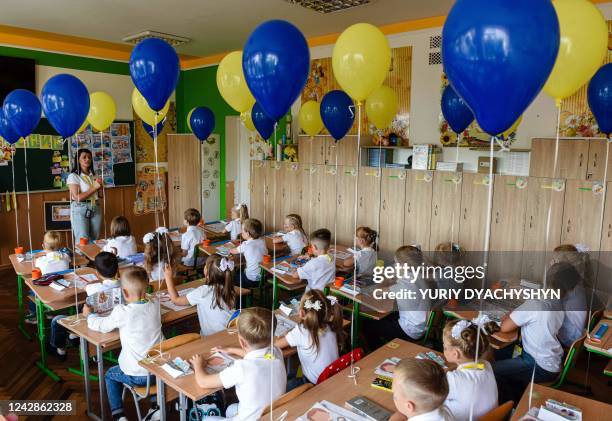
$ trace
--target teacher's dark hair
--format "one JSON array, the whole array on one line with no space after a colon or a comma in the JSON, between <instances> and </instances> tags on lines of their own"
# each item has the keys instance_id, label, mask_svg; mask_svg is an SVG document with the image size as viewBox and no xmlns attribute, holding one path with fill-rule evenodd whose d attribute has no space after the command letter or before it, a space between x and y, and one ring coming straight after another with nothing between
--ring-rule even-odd
<instances>
[{"instance_id":1,"label":"teacher's dark hair","mask_svg":"<svg viewBox=\"0 0 612 421\"><path fill-rule=\"evenodd\" d=\"M89 155L91 159L91 165L89 169L90 173L93 173L93 157L92 153L89 149L83 148L79 148L76 153L74 158L72 170L71 172L80 175L81 173L80 160L80 156L85 153Z\"/></svg>"}]
</instances>

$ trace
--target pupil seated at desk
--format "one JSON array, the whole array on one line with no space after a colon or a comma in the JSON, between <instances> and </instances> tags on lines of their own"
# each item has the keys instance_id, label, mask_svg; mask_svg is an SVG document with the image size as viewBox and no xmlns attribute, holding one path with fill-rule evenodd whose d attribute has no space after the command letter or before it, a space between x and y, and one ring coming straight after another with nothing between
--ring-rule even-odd
<instances>
[{"instance_id":1,"label":"pupil seated at desk","mask_svg":"<svg viewBox=\"0 0 612 421\"><path fill-rule=\"evenodd\" d=\"M241 235L242 229L242 225L249 217L248 209L246 205L242 203L237 205L231 209L231 218L232 220L225 225L225 231L230 233L230 237L231 241L239 240Z\"/></svg>"},{"instance_id":2,"label":"pupil seated at desk","mask_svg":"<svg viewBox=\"0 0 612 421\"><path fill-rule=\"evenodd\" d=\"M191 208L184 211L184 223L187 227L185 232L181 235L181 243L182 261L183 265L191 267L196 263L194 259L195 249L201 242L207 238L203 230L199 229L198 226L202 218L200 213L197 209ZM200 257L197 261L197 266L201 266L204 262L204 258Z\"/></svg>"},{"instance_id":3,"label":"pupil seated at desk","mask_svg":"<svg viewBox=\"0 0 612 421\"><path fill-rule=\"evenodd\" d=\"M168 234L168 230L164 227L158 227L155 232L151 232L146 234L142 240L145 245L144 256L144 267L149 275L150 281L158 283L164 280L164 270L166 265L170 265L174 270L178 262L180 253L175 247L171 239Z\"/></svg>"},{"instance_id":4,"label":"pupil seated at desk","mask_svg":"<svg viewBox=\"0 0 612 421\"><path fill-rule=\"evenodd\" d=\"M334 280L336 268L333 260L328 253L331 241L331 232L327 229L319 229L310 234L310 241L314 258L310 259L307 263L297 269L297 271L292 273L290 282L297 283L303 280L307 281L306 291L313 289L323 290L326 286Z\"/></svg>"},{"instance_id":5,"label":"pupil seated at desk","mask_svg":"<svg viewBox=\"0 0 612 421\"><path fill-rule=\"evenodd\" d=\"M137 253L137 248L135 239L131 232L129 221L123 216L117 216L111 221L110 232L110 236L103 248L103 251L114 253L116 255L120 258L124 259Z\"/></svg>"},{"instance_id":6,"label":"pupil seated at desk","mask_svg":"<svg viewBox=\"0 0 612 421\"><path fill-rule=\"evenodd\" d=\"M300 216L296 214L288 214L284 220L284 235L273 237L273 243L277 244L282 243L286 243L290 250L292 256L297 256L303 253L304 249L308 243L307 237L302 226L302 220Z\"/></svg>"},{"instance_id":7,"label":"pupil seated at desk","mask_svg":"<svg viewBox=\"0 0 612 421\"><path fill-rule=\"evenodd\" d=\"M357 276L363 275L372 276L376 264L377 254L376 252L377 248L376 241L378 235L376 231L368 227L361 226L357 228L355 235L356 243L358 250L353 252L353 257L349 258L344 261L344 265L349 267L355 264L357 267Z\"/></svg>"},{"instance_id":8,"label":"pupil seated at desk","mask_svg":"<svg viewBox=\"0 0 612 421\"><path fill-rule=\"evenodd\" d=\"M263 256L268 253L267 247L265 241L262 237L263 233L263 228L262 224L259 220L250 218L244 221L242 228L242 238L245 240L237 247L230 250L231 255L240 254L244 255L246 262L246 269L243 274L241 270L237 270L235 276L235 285L243 287L258 287L261 275L259 266L263 260Z\"/></svg>"}]
</instances>

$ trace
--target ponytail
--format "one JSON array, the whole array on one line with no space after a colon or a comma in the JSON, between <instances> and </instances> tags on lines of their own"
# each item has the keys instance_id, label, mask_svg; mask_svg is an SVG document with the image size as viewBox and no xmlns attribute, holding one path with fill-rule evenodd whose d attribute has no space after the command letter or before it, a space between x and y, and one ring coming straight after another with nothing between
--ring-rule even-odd
<instances>
[{"instance_id":1,"label":"ponytail","mask_svg":"<svg viewBox=\"0 0 612 421\"><path fill-rule=\"evenodd\" d=\"M336 296L327 296L326 298L328 311L326 317L326 321L331 330L336 334L337 342L341 348L342 347L346 338L346 336L343 325L343 309Z\"/></svg>"},{"instance_id":2,"label":"ponytail","mask_svg":"<svg viewBox=\"0 0 612 421\"><path fill-rule=\"evenodd\" d=\"M377 251L378 250L377 241L378 233L374 230L368 227L362 226L357 228L356 232L356 236L364 241L366 245L372 248Z\"/></svg>"},{"instance_id":3,"label":"ponytail","mask_svg":"<svg viewBox=\"0 0 612 421\"><path fill-rule=\"evenodd\" d=\"M217 308L224 309L222 308L234 309L236 301L236 294L233 283L233 262L230 264L228 259L217 255L210 255L206 262L207 285L213 287L214 293L214 301Z\"/></svg>"},{"instance_id":4,"label":"ponytail","mask_svg":"<svg viewBox=\"0 0 612 421\"><path fill-rule=\"evenodd\" d=\"M241 224L244 223L245 220L249 218L249 213L246 204L242 203L238 205L237 204L237 209L239 216Z\"/></svg>"}]
</instances>

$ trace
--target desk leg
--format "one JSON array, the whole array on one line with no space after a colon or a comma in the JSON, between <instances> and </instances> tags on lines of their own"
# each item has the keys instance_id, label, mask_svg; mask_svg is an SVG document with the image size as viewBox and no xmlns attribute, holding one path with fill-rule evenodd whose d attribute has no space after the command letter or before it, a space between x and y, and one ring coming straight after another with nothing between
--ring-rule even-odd
<instances>
[{"instance_id":1,"label":"desk leg","mask_svg":"<svg viewBox=\"0 0 612 421\"><path fill-rule=\"evenodd\" d=\"M28 331L25 328L25 324L24 319L25 319L23 299L23 278L19 273L17 276L18 298L18 328L21 333L27 338L25 339L31 340L32 338Z\"/></svg>"},{"instance_id":2,"label":"desk leg","mask_svg":"<svg viewBox=\"0 0 612 421\"><path fill-rule=\"evenodd\" d=\"M96 354L98 370L99 393L100 395L100 416L101 420L105 420L105 404L104 406L106 396L105 387L104 362L102 349L100 345L96 345Z\"/></svg>"},{"instance_id":3,"label":"desk leg","mask_svg":"<svg viewBox=\"0 0 612 421\"><path fill-rule=\"evenodd\" d=\"M87 409L87 415L91 417L92 416L91 393L90 375L89 368L88 342L84 337L80 337L80 342L81 364L83 373L85 393L86 397Z\"/></svg>"},{"instance_id":4,"label":"desk leg","mask_svg":"<svg viewBox=\"0 0 612 421\"><path fill-rule=\"evenodd\" d=\"M278 297L278 281L276 276L274 273L273 278L273 311L277 309L278 307L279 298Z\"/></svg>"},{"instance_id":5,"label":"desk leg","mask_svg":"<svg viewBox=\"0 0 612 421\"><path fill-rule=\"evenodd\" d=\"M51 370L46 364L47 360L46 338L45 331L45 308L44 304L40 299L36 298L36 311L38 331L39 342L40 350L40 360L36 362L36 365L47 375L54 381L60 381L60 377Z\"/></svg>"},{"instance_id":6,"label":"desk leg","mask_svg":"<svg viewBox=\"0 0 612 421\"><path fill-rule=\"evenodd\" d=\"M179 405L180 417L180 421L186 421L187 419L187 409L188 407L185 395L181 392L179 395Z\"/></svg>"},{"instance_id":7,"label":"desk leg","mask_svg":"<svg viewBox=\"0 0 612 421\"><path fill-rule=\"evenodd\" d=\"M166 409L165 394L165 385L163 381L158 377L156 377L157 395L157 403L159 407L161 420L164 421L167 419Z\"/></svg>"}]
</instances>

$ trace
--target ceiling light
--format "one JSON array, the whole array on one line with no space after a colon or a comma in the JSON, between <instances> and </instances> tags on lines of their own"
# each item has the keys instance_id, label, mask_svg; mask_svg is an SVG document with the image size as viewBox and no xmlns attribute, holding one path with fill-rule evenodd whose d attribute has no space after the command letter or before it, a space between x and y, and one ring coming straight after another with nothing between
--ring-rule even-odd
<instances>
[{"instance_id":1,"label":"ceiling light","mask_svg":"<svg viewBox=\"0 0 612 421\"><path fill-rule=\"evenodd\" d=\"M284 0L290 3L321 13L330 13L344 10L370 3L372 0Z\"/></svg>"},{"instance_id":2,"label":"ceiling light","mask_svg":"<svg viewBox=\"0 0 612 421\"><path fill-rule=\"evenodd\" d=\"M132 44L136 44L145 39L150 38L156 38L161 39L167 42L174 47L190 42L192 39L184 37L163 33L148 30L136 34L127 36L122 39L122 41L128 43Z\"/></svg>"}]
</instances>

